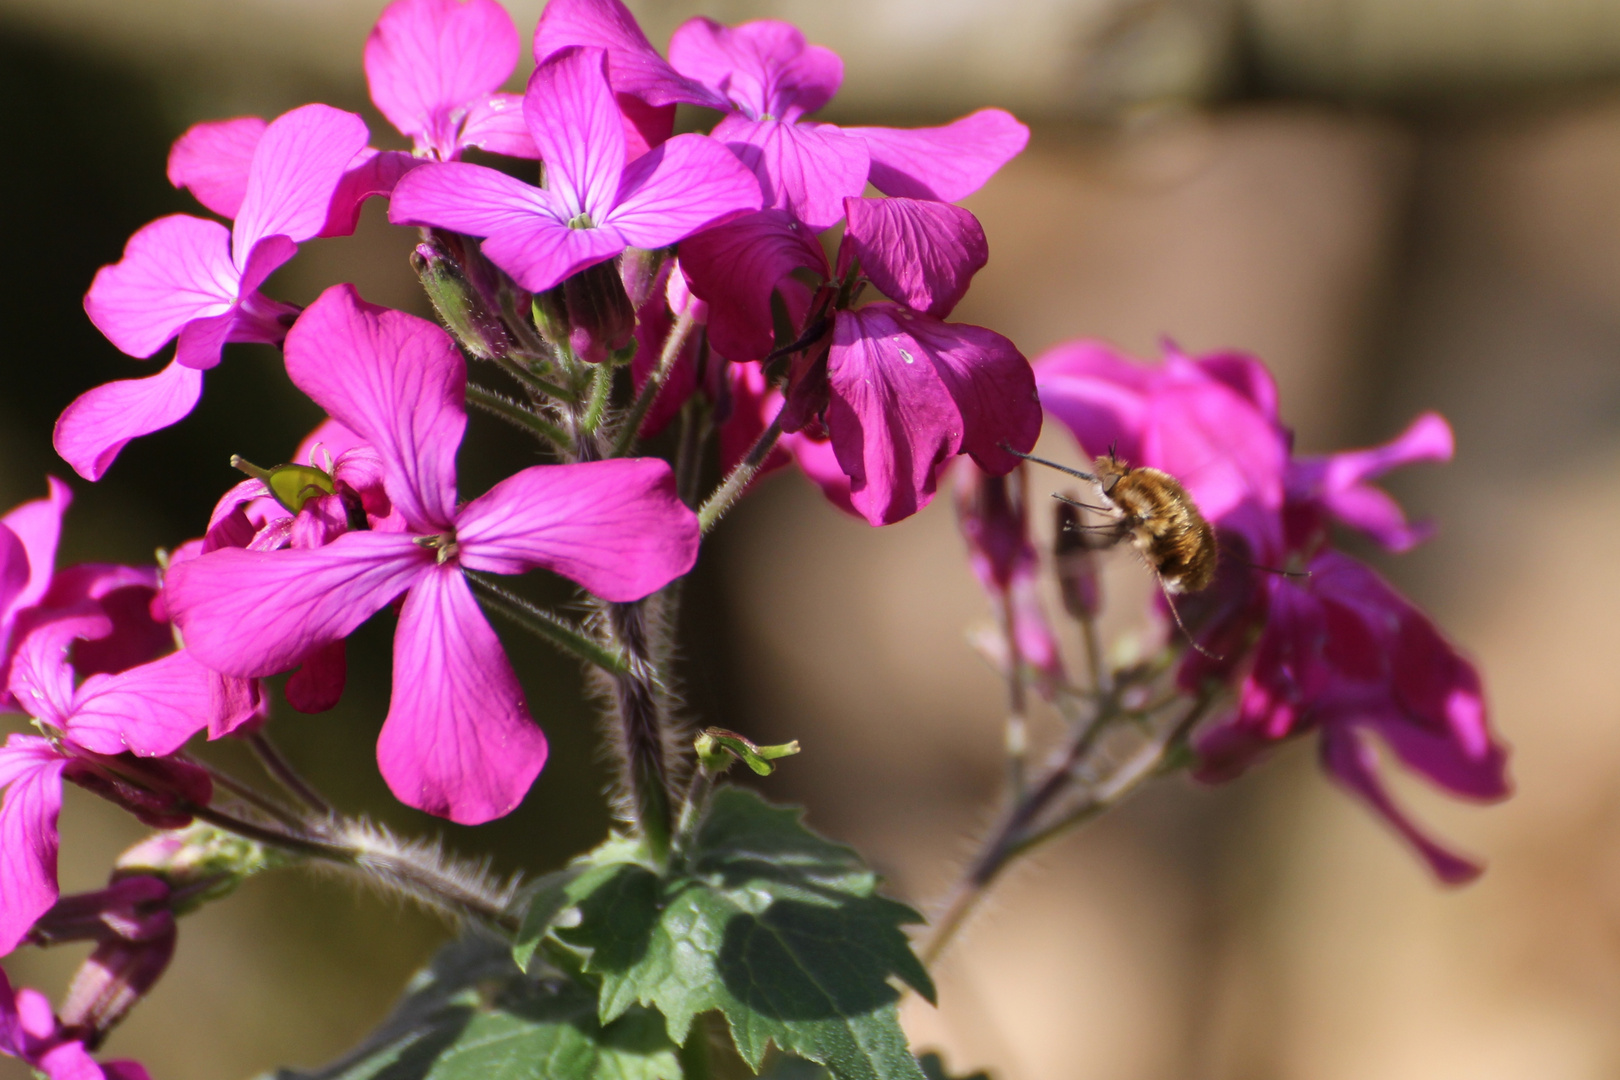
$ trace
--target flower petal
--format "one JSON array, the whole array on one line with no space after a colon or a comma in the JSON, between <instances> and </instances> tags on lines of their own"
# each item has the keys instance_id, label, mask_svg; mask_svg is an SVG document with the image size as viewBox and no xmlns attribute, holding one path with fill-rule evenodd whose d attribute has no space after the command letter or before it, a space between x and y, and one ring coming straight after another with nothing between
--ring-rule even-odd
<instances>
[{"instance_id":1,"label":"flower petal","mask_svg":"<svg viewBox=\"0 0 1620 1080\"><path fill-rule=\"evenodd\" d=\"M60 729L65 728L73 710L75 673L70 663L70 652L76 640L102 638L113 631L111 620L92 605L82 604L68 614L43 623L31 629L19 643L10 672L7 689L28 715Z\"/></svg>"},{"instance_id":2,"label":"flower petal","mask_svg":"<svg viewBox=\"0 0 1620 1080\"><path fill-rule=\"evenodd\" d=\"M403 134L448 155L454 148L454 132L450 130L451 114L499 88L515 67L522 45L510 16L496 0L394 0L382 13L364 45L364 67L372 99L384 116Z\"/></svg>"},{"instance_id":3,"label":"flower petal","mask_svg":"<svg viewBox=\"0 0 1620 1080\"><path fill-rule=\"evenodd\" d=\"M424 164L400 179L390 199L389 222L398 225L430 225L478 237L527 229L537 222L566 226L566 219L560 217L548 192L489 168L458 162Z\"/></svg>"},{"instance_id":4,"label":"flower petal","mask_svg":"<svg viewBox=\"0 0 1620 1080\"><path fill-rule=\"evenodd\" d=\"M623 122L608 81L606 51L579 47L558 52L536 68L525 91L524 112L531 136L546 167L546 185L568 217L587 212L595 224L602 224L613 205L627 158Z\"/></svg>"},{"instance_id":5,"label":"flower petal","mask_svg":"<svg viewBox=\"0 0 1620 1080\"><path fill-rule=\"evenodd\" d=\"M1420 415L1402 434L1383 446L1291 461L1287 483L1290 497L1318 501L1340 522L1362 532L1390 551L1407 551L1432 535L1433 527L1428 523L1411 524L1399 504L1383 490L1364 482L1403 465L1424 461L1450 461L1455 448L1451 428L1442 416L1431 412Z\"/></svg>"},{"instance_id":6,"label":"flower petal","mask_svg":"<svg viewBox=\"0 0 1620 1080\"><path fill-rule=\"evenodd\" d=\"M456 496L455 456L465 429L465 360L446 332L418 317L365 303L350 284L328 288L303 314L290 333L285 347L287 372L294 383L334 418L374 448L384 463L384 481L390 498L412 525L430 533L446 529L454 518Z\"/></svg>"},{"instance_id":7,"label":"flower petal","mask_svg":"<svg viewBox=\"0 0 1620 1080\"><path fill-rule=\"evenodd\" d=\"M637 458L574 464L532 466L506 479L462 509L456 525L461 564L469 569L513 575L540 566L570 578L601 598L617 602L641 599L689 571L697 556L699 534L695 514L678 498L669 464L659 459Z\"/></svg>"},{"instance_id":8,"label":"flower petal","mask_svg":"<svg viewBox=\"0 0 1620 1080\"><path fill-rule=\"evenodd\" d=\"M296 242L316 237L325 225L334 193L352 161L366 145L369 133L359 116L317 103L291 110L270 123L255 150L242 203L234 224L232 250L240 268L258 241L273 235L283 235Z\"/></svg>"},{"instance_id":9,"label":"flower petal","mask_svg":"<svg viewBox=\"0 0 1620 1080\"><path fill-rule=\"evenodd\" d=\"M785 208L817 233L833 225L843 217L843 199L859 195L864 190L869 164L865 143L831 125L796 123L774 119L755 122L735 113L718 123L711 136L727 145L759 178L766 208Z\"/></svg>"},{"instance_id":10,"label":"flower petal","mask_svg":"<svg viewBox=\"0 0 1620 1080\"><path fill-rule=\"evenodd\" d=\"M630 11L618 0L550 0L543 10L532 41L535 63L543 63L565 47L582 46L607 50L609 82L615 92L637 96L652 106L669 106L681 101L721 109L727 108L724 98L678 74L653 48Z\"/></svg>"},{"instance_id":11,"label":"flower petal","mask_svg":"<svg viewBox=\"0 0 1620 1080\"><path fill-rule=\"evenodd\" d=\"M528 159L539 158L539 152L527 128L522 95L498 92L480 97L472 104L463 122L459 143L465 147L476 147L491 153Z\"/></svg>"},{"instance_id":12,"label":"flower petal","mask_svg":"<svg viewBox=\"0 0 1620 1080\"><path fill-rule=\"evenodd\" d=\"M1023 150L1028 143L1029 129L1004 110L988 107L940 127L913 129L874 127L847 127L844 131L866 143L871 159L870 180L880 191L892 196L957 202L982 187L999 168Z\"/></svg>"},{"instance_id":13,"label":"flower petal","mask_svg":"<svg viewBox=\"0 0 1620 1080\"><path fill-rule=\"evenodd\" d=\"M808 45L800 29L781 20L756 20L731 28L701 16L684 22L672 35L669 48L670 64L681 74L718 92L751 118L794 119L822 108L836 93L843 79L843 64L837 54L821 46Z\"/></svg>"},{"instance_id":14,"label":"flower petal","mask_svg":"<svg viewBox=\"0 0 1620 1080\"><path fill-rule=\"evenodd\" d=\"M809 268L825 280L831 273L824 254L814 235L785 210L762 210L692 235L680 244L681 265L693 293L709 303L709 336L717 352L734 361L764 358L772 349L775 337L770 295L792 269Z\"/></svg>"},{"instance_id":15,"label":"flower petal","mask_svg":"<svg viewBox=\"0 0 1620 1080\"><path fill-rule=\"evenodd\" d=\"M56 878L58 846L57 822L62 800L62 774L66 760L47 738L13 733L0 751L0 786L6 789L0 812L0 956L11 952L21 941L37 919L49 909L59 895Z\"/></svg>"},{"instance_id":16,"label":"flower petal","mask_svg":"<svg viewBox=\"0 0 1620 1080\"><path fill-rule=\"evenodd\" d=\"M313 651L290 677L284 687L284 694L288 703L294 710L306 714L324 712L334 707L340 699L346 682L346 646L341 640Z\"/></svg>"},{"instance_id":17,"label":"flower petal","mask_svg":"<svg viewBox=\"0 0 1620 1080\"><path fill-rule=\"evenodd\" d=\"M433 554L402 533L350 532L323 547L265 552L227 547L171 567L165 581L165 601L193 656L207 667L226 674L248 677L265 676L292 669L318 648L340 640L409 587L433 561Z\"/></svg>"},{"instance_id":18,"label":"flower petal","mask_svg":"<svg viewBox=\"0 0 1620 1080\"><path fill-rule=\"evenodd\" d=\"M604 221L618 230L628 245L651 250L666 246L722 219L760 209L761 199L759 180L720 143L699 134L682 134L670 139L633 162L624 170L613 208Z\"/></svg>"},{"instance_id":19,"label":"flower petal","mask_svg":"<svg viewBox=\"0 0 1620 1080\"><path fill-rule=\"evenodd\" d=\"M547 740L529 716L521 689L501 645L456 567L444 564L427 571L407 594L395 636L393 698L378 744L379 767L394 794L406 804L464 825L479 824L509 813L524 797L547 758Z\"/></svg>"},{"instance_id":20,"label":"flower petal","mask_svg":"<svg viewBox=\"0 0 1620 1080\"><path fill-rule=\"evenodd\" d=\"M129 239L120 262L100 268L84 300L85 310L98 329L124 353L143 358L151 356L192 320L227 313L238 298L240 274L231 259L228 231L218 223L186 215L170 215L144 226Z\"/></svg>"},{"instance_id":21,"label":"flower petal","mask_svg":"<svg viewBox=\"0 0 1620 1080\"><path fill-rule=\"evenodd\" d=\"M172 146L167 163L167 177L174 187L187 189L207 209L227 219L236 218L244 197L252 156L267 127L267 122L258 117L246 116L226 120L198 123L187 130Z\"/></svg>"},{"instance_id":22,"label":"flower petal","mask_svg":"<svg viewBox=\"0 0 1620 1080\"><path fill-rule=\"evenodd\" d=\"M143 757L163 756L178 750L193 735L216 722L210 683L215 676L184 649L155 661L118 673L95 675L84 681L75 696L66 731L73 741L94 752L109 755L130 752ZM247 716L217 717L221 727L237 727Z\"/></svg>"},{"instance_id":23,"label":"flower petal","mask_svg":"<svg viewBox=\"0 0 1620 1080\"><path fill-rule=\"evenodd\" d=\"M101 477L123 447L133 439L171 425L188 415L201 395L203 372L172 361L161 373L147 378L109 382L84 393L66 408L55 426L53 444L58 454L83 478L94 481Z\"/></svg>"},{"instance_id":24,"label":"flower petal","mask_svg":"<svg viewBox=\"0 0 1620 1080\"><path fill-rule=\"evenodd\" d=\"M15 595L12 606L18 608L35 605L43 599L51 586L63 515L72 503L72 492L65 483L53 476L47 476L48 495L44 498L23 503L5 515L0 521L20 541L25 552L28 571L26 586ZM0 615L8 609L8 605L0 600ZM0 595L4 595L4 589L0 586Z\"/></svg>"},{"instance_id":25,"label":"flower petal","mask_svg":"<svg viewBox=\"0 0 1620 1080\"><path fill-rule=\"evenodd\" d=\"M349 164L333 194L325 223L319 233L321 237L350 236L357 226L364 202L373 197L389 197L404 175L427 162L403 151L377 151L367 147Z\"/></svg>"},{"instance_id":26,"label":"flower petal","mask_svg":"<svg viewBox=\"0 0 1620 1080\"><path fill-rule=\"evenodd\" d=\"M892 299L939 318L945 318L965 294L974 274L988 262L988 245L982 228L972 213L946 203L897 198L846 198L845 250L859 257L861 269L879 290Z\"/></svg>"},{"instance_id":27,"label":"flower petal","mask_svg":"<svg viewBox=\"0 0 1620 1080\"><path fill-rule=\"evenodd\" d=\"M575 229L543 219L534 219L527 227L491 234L482 245L482 253L529 291L536 293L549 289L582 270L615 257L629 245L613 225L597 228Z\"/></svg>"}]
</instances>

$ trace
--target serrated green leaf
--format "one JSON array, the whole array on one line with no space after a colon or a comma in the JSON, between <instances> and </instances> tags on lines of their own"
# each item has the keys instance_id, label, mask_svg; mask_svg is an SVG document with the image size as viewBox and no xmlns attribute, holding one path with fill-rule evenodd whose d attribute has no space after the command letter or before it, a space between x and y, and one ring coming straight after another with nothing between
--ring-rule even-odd
<instances>
[{"instance_id":1,"label":"serrated green leaf","mask_svg":"<svg viewBox=\"0 0 1620 1080\"><path fill-rule=\"evenodd\" d=\"M664 877L639 864L621 864L578 904L579 924L553 931L558 940L586 954L585 971L601 977L600 1018L611 1022L639 1003L663 1012L672 1041L685 1042L695 1016L717 1008L725 1017L739 1053L757 1071L770 1045L825 1065L841 1080L922 1080L898 1023L896 978L933 1000L934 987L900 927L922 919L908 907L876 895L877 879L849 848L826 841L805 828L797 811L770 806L743 788L722 788L715 793L704 820Z\"/></svg>"},{"instance_id":2,"label":"serrated green leaf","mask_svg":"<svg viewBox=\"0 0 1620 1080\"><path fill-rule=\"evenodd\" d=\"M682 1080L675 1048L668 1040L659 1016L639 1009L606 1026L599 1021L597 1001L589 990L565 978L527 976L518 971L503 942L472 936L446 946L427 969L413 979L397 1009L362 1046L335 1065L309 1072L282 1070L275 1080Z\"/></svg>"}]
</instances>

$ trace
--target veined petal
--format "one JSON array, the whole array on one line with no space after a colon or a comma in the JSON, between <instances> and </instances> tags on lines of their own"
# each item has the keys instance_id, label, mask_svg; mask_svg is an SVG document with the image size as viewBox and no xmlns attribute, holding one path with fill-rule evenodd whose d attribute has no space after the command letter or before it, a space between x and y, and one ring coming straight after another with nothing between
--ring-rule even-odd
<instances>
[{"instance_id":1,"label":"veined petal","mask_svg":"<svg viewBox=\"0 0 1620 1080\"><path fill-rule=\"evenodd\" d=\"M9 650L9 636L15 615L24 605L17 600L29 584L30 560L26 547L11 529L0 523L0 675L4 674ZM3 688L0 688L0 704L4 698Z\"/></svg>"},{"instance_id":2,"label":"veined petal","mask_svg":"<svg viewBox=\"0 0 1620 1080\"><path fill-rule=\"evenodd\" d=\"M165 601L193 656L207 667L231 675L255 678L289 670L318 648L341 639L409 587L434 562L434 555L403 533L350 532L321 548L262 552L228 547L171 567L165 582Z\"/></svg>"},{"instance_id":3,"label":"veined petal","mask_svg":"<svg viewBox=\"0 0 1620 1080\"><path fill-rule=\"evenodd\" d=\"M207 209L227 219L235 219L243 201L251 158L268 124L260 117L246 116L226 120L198 123L187 130L172 146L167 163L167 177L174 187L187 189Z\"/></svg>"},{"instance_id":4,"label":"veined petal","mask_svg":"<svg viewBox=\"0 0 1620 1080\"><path fill-rule=\"evenodd\" d=\"M389 221L399 225L431 225L478 237L525 230L542 224L566 226L566 219L560 216L549 193L491 168L464 163L425 163L400 179L390 199Z\"/></svg>"},{"instance_id":5,"label":"veined petal","mask_svg":"<svg viewBox=\"0 0 1620 1080\"><path fill-rule=\"evenodd\" d=\"M851 198L844 200L847 224L844 243L846 251L859 257L861 269L885 296L940 319L946 317L966 292L974 274L988 262L988 245L982 228L972 213L947 203L897 198Z\"/></svg>"},{"instance_id":6,"label":"veined petal","mask_svg":"<svg viewBox=\"0 0 1620 1080\"><path fill-rule=\"evenodd\" d=\"M113 626L109 617L93 606L86 603L71 613L36 626L20 641L12 665L7 689L27 714L60 729L65 728L73 708L75 674L70 662L70 651L76 640L102 638L112 632Z\"/></svg>"},{"instance_id":7,"label":"veined petal","mask_svg":"<svg viewBox=\"0 0 1620 1080\"><path fill-rule=\"evenodd\" d=\"M456 528L461 564L467 568L511 575L541 566L572 579L596 595L613 602L641 599L689 571L696 559L699 537L696 516L678 498L669 464L659 459L643 458L531 467L511 476L462 509Z\"/></svg>"},{"instance_id":8,"label":"veined petal","mask_svg":"<svg viewBox=\"0 0 1620 1080\"><path fill-rule=\"evenodd\" d=\"M346 646L341 640L312 652L286 682L284 692L288 704L297 711L306 714L324 712L334 707L340 699L346 682Z\"/></svg>"},{"instance_id":9,"label":"veined petal","mask_svg":"<svg viewBox=\"0 0 1620 1080\"><path fill-rule=\"evenodd\" d=\"M100 268L83 302L90 319L114 345L127 354L143 358L151 356L192 320L227 313L238 298L240 274L231 259L228 231L219 223L185 215L170 215L146 225L129 239L120 262Z\"/></svg>"},{"instance_id":10,"label":"veined petal","mask_svg":"<svg viewBox=\"0 0 1620 1080\"><path fill-rule=\"evenodd\" d=\"M462 146L478 147L488 152L528 159L539 158L539 151L528 131L521 95L497 92L479 98L473 102L463 121L459 141Z\"/></svg>"},{"instance_id":11,"label":"veined petal","mask_svg":"<svg viewBox=\"0 0 1620 1080\"><path fill-rule=\"evenodd\" d=\"M57 822L62 800L62 774L66 760L47 738L14 733L0 751L0 786L5 788L4 802L0 806L0 956L11 952L21 941L38 918L50 908L59 895L56 878L58 846Z\"/></svg>"},{"instance_id":12,"label":"veined petal","mask_svg":"<svg viewBox=\"0 0 1620 1080\"><path fill-rule=\"evenodd\" d=\"M368 131L359 116L316 103L290 111L270 123L255 150L242 203L234 224L232 249L239 267L244 266L248 254L259 241L272 235L284 235L296 242L318 236L326 221L334 192L353 159L367 145Z\"/></svg>"},{"instance_id":13,"label":"veined petal","mask_svg":"<svg viewBox=\"0 0 1620 1080\"><path fill-rule=\"evenodd\" d=\"M573 229L549 220L535 219L523 227L491 234L482 245L482 253L530 292L538 293L551 288L581 270L615 257L629 245L615 226L609 224L594 228Z\"/></svg>"},{"instance_id":14,"label":"veined petal","mask_svg":"<svg viewBox=\"0 0 1620 1080\"><path fill-rule=\"evenodd\" d=\"M8 528L25 550L28 572L25 587L14 596L12 607L19 608L39 603L51 586L63 515L72 503L72 492L65 483L53 476L47 476L48 495L44 498L23 503L0 519L0 524ZM8 605L0 601L0 616L8 610Z\"/></svg>"},{"instance_id":15,"label":"veined petal","mask_svg":"<svg viewBox=\"0 0 1620 1080\"><path fill-rule=\"evenodd\" d=\"M222 358L223 347L227 342L237 314L234 308L222 314L193 320L181 329L177 340L174 362L188 368L200 371L206 371L218 365Z\"/></svg>"},{"instance_id":16,"label":"veined petal","mask_svg":"<svg viewBox=\"0 0 1620 1080\"><path fill-rule=\"evenodd\" d=\"M461 572L449 564L425 572L407 595L396 630L392 701L378 744L378 764L392 791L403 803L462 824L479 824L507 814L519 804L547 759L546 738L531 720L520 687L500 643L471 594Z\"/></svg>"},{"instance_id":17,"label":"veined petal","mask_svg":"<svg viewBox=\"0 0 1620 1080\"><path fill-rule=\"evenodd\" d=\"M287 370L292 381L335 419L372 446L384 461L384 484L392 501L413 525L427 532L442 531L453 520L456 497L455 455L465 428L465 360L449 336L441 328L418 317L365 303L350 284L331 287L305 311L288 336L285 349Z\"/></svg>"},{"instance_id":18,"label":"veined petal","mask_svg":"<svg viewBox=\"0 0 1620 1080\"><path fill-rule=\"evenodd\" d=\"M377 151L367 146L349 165L333 194L325 223L319 233L321 237L348 236L354 232L364 203L372 197L388 197L406 174L424 164L425 160L401 151Z\"/></svg>"},{"instance_id":19,"label":"veined petal","mask_svg":"<svg viewBox=\"0 0 1620 1080\"><path fill-rule=\"evenodd\" d=\"M616 204L604 221L618 230L629 246L651 249L667 246L719 220L760 209L761 195L758 179L721 144L700 134L677 135L625 167L615 198Z\"/></svg>"},{"instance_id":20,"label":"veined petal","mask_svg":"<svg viewBox=\"0 0 1620 1080\"><path fill-rule=\"evenodd\" d=\"M870 166L865 143L832 126L773 120L756 121L734 114L719 122L711 136L724 143L760 178L765 207L785 209L818 233L836 223L843 215L843 199L862 194Z\"/></svg>"},{"instance_id":21,"label":"veined petal","mask_svg":"<svg viewBox=\"0 0 1620 1080\"><path fill-rule=\"evenodd\" d=\"M550 0L542 12L533 41L533 55L538 65L570 45L604 49L608 56L608 76L613 90L636 96L654 107L686 102L723 110L728 106L724 98L678 74L652 47L631 12L618 0Z\"/></svg>"},{"instance_id":22,"label":"veined petal","mask_svg":"<svg viewBox=\"0 0 1620 1080\"><path fill-rule=\"evenodd\" d=\"M382 13L364 44L364 66L373 103L402 134L419 139L431 137L450 113L499 88L514 68L522 47L517 31L505 9L495 0L394 0Z\"/></svg>"},{"instance_id":23,"label":"veined petal","mask_svg":"<svg viewBox=\"0 0 1620 1080\"><path fill-rule=\"evenodd\" d=\"M84 393L66 408L55 426L53 445L60 456L88 481L99 479L129 440L171 425L188 415L201 395L203 372L172 361L161 373L147 378L109 382Z\"/></svg>"},{"instance_id":24,"label":"veined petal","mask_svg":"<svg viewBox=\"0 0 1620 1080\"><path fill-rule=\"evenodd\" d=\"M829 49L807 44L802 32L790 23L777 20L755 20L731 28L701 16L684 22L672 35L669 49L671 65L682 75L715 90L753 119L773 118L791 120L821 108L834 96L843 78L842 60Z\"/></svg>"},{"instance_id":25,"label":"veined petal","mask_svg":"<svg viewBox=\"0 0 1620 1080\"><path fill-rule=\"evenodd\" d=\"M623 122L607 78L607 52L583 47L563 49L536 68L525 92L524 110L528 128L546 168L546 185L569 217L584 211L599 225L611 210L627 158Z\"/></svg>"},{"instance_id":26,"label":"veined petal","mask_svg":"<svg viewBox=\"0 0 1620 1080\"><path fill-rule=\"evenodd\" d=\"M94 752L113 756L127 751L143 757L163 756L178 750L193 735L217 721L221 727L237 727L247 716L215 717L210 685L215 676L187 651L182 650L151 662L114 674L91 675L78 689L66 727L71 740Z\"/></svg>"},{"instance_id":27,"label":"veined petal","mask_svg":"<svg viewBox=\"0 0 1620 1080\"><path fill-rule=\"evenodd\" d=\"M763 210L699 232L682 241L680 251L681 265L693 293L709 303L709 335L718 353L732 360L758 359L768 355L774 344L774 323L771 311L771 295L789 271L808 267L824 279L831 275L823 252L813 233L784 210Z\"/></svg>"},{"instance_id":28,"label":"veined petal","mask_svg":"<svg viewBox=\"0 0 1620 1080\"><path fill-rule=\"evenodd\" d=\"M870 180L881 192L893 196L956 202L979 190L1001 166L1022 151L1028 142L1029 129L1004 110L988 107L940 127L913 129L874 127L850 127L842 130L866 143L871 158Z\"/></svg>"}]
</instances>

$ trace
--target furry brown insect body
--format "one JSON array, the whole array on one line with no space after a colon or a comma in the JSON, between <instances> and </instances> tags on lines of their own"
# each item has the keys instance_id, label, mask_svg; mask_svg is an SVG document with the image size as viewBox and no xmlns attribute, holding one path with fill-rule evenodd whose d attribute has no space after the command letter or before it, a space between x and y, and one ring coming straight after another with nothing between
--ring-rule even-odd
<instances>
[{"instance_id":1,"label":"furry brown insect body","mask_svg":"<svg viewBox=\"0 0 1620 1080\"><path fill-rule=\"evenodd\" d=\"M1122 515L1117 527L1119 539L1128 539L1154 570L1169 593L1196 592L1206 588L1216 575L1217 549L1215 534L1182 485L1171 475L1150 467L1132 467L1110 454L1096 459L1093 466L1095 479L1105 497Z\"/></svg>"}]
</instances>

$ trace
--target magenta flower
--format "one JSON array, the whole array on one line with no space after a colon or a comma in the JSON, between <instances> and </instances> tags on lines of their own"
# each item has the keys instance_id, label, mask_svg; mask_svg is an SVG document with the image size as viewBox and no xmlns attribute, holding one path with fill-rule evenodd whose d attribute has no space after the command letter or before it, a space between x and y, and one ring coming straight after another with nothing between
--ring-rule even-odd
<instances>
[{"instance_id":1,"label":"magenta flower","mask_svg":"<svg viewBox=\"0 0 1620 1080\"><path fill-rule=\"evenodd\" d=\"M913 514L933 498L936 469L949 457L964 452L988 473L1003 475L1019 462L1003 445L1027 452L1038 437L1042 417L1028 363L1009 340L981 327L943 322L987 256L982 231L971 213L948 204L914 199L846 199L849 226L839 252L837 277L842 280L857 262L863 275L895 300L835 312L828 355L825 427L839 469L848 481L850 505L873 525L889 524ZM682 262L694 292L710 304L709 334L716 349L729 357L763 357L772 349L771 296L794 269L808 269L825 281L834 277L814 237L784 210L766 210L705 231L682 244ZM814 447L790 441L789 446L811 451Z\"/></svg>"},{"instance_id":2,"label":"magenta flower","mask_svg":"<svg viewBox=\"0 0 1620 1080\"><path fill-rule=\"evenodd\" d=\"M668 464L645 458L526 468L458 509L454 459L465 425L465 361L446 333L422 319L363 303L351 286L335 286L308 308L286 340L287 366L294 383L378 453L390 502L400 516L397 530L348 531L323 546L275 551L223 548L172 568L164 585L169 608L200 661L226 674L253 678L289 669L315 650L340 640L402 593L405 597L395 638L393 699L377 747L381 771L397 797L406 803L462 823L479 823L507 813L520 801L544 762L547 747L498 640L468 589L462 570L514 575L540 566L562 574L609 601L640 599L688 571L697 556L696 517L677 498Z\"/></svg>"},{"instance_id":3,"label":"magenta flower","mask_svg":"<svg viewBox=\"0 0 1620 1080\"><path fill-rule=\"evenodd\" d=\"M149 1080L149 1075L143 1066L133 1061L117 1060L98 1064L90 1055L81 1037L59 1024L47 999L38 992L26 987L14 992L4 973L0 970L0 1053L16 1058L49 1080Z\"/></svg>"},{"instance_id":4,"label":"magenta flower","mask_svg":"<svg viewBox=\"0 0 1620 1080\"><path fill-rule=\"evenodd\" d=\"M1279 423L1276 386L1260 361L1234 353L1191 360L1173 350L1158 367L1131 362L1096 343L1060 345L1035 363L1043 403L1093 455L1113 445L1130 464L1157 467L1179 478L1219 533L1222 569L1209 592L1181 599L1183 616L1211 656L1187 652L1177 676L1190 691L1218 678L1234 686L1237 703L1196 737L1201 778L1215 782L1235 777L1285 739L1318 729L1324 766L1411 842L1443 881L1460 883L1478 875L1481 868L1430 839L1396 804L1378 776L1373 736L1385 743L1403 764L1458 797L1492 801L1507 796L1506 749L1491 729L1478 674L1427 618L1370 569L1329 547L1333 522L1360 529L1390 550L1406 550L1426 535L1387 494L1366 482L1401 464L1450 459L1453 439L1443 418L1427 413L1386 446L1314 458L1291 457L1291 433ZM1245 563L1311 573L1308 577L1286 577L1254 570Z\"/></svg>"},{"instance_id":5,"label":"magenta flower","mask_svg":"<svg viewBox=\"0 0 1620 1080\"><path fill-rule=\"evenodd\" d=\"M760 207L759 183L723 146L702 135L680 135L629 162L621 119L605 74L606 54L599 50L571 49L554 56L534 71L524 97L524 114L545 166L546 188L536 188L491 169L464 163L434 163L418 168L401 181L390 202L390 220L397 224L432 225L484 239L483 254L531 292L543 292L589 266L614 258L627 247L653 249L669 245L713 223Z\"/></svg>"},{"instance_id":6,"label":"magenta flower","mask_svg":"<svg viewBox=\"0 0 1620 1080\"><path fill-rule=\"evenodd\" d=\"M757 173L765 190L765 207L785 209L816 232L833 225L842 214L844 198L860 195L869 181L886 194L954 203L975 191L1027 144L1028 129L1003 110L986 108L942 127L908 130L874 127L841 128L804 119L830 102L842 80L842 63L831 50L807 44L800 30L782 21L760 20L729 28L702 17L684 23L671 38L668 63L657 54L619 0L553 0L543 13L533 42L537 63L571 45L608 49L613 90L665 109L683 101L727 113L712 133Z\"/></svg>"},{"instance_id":7,"label":"magenta flower","mask_svg":"<svg viewBox=\"0 0 1620 1080\"><path fill-rule=\"evenodd\" d=\"M7 707L11 700L3 687L8 678L19 621L43 601L52 583L56 550L60 535L62 517L71 502L71 492L65 484L53 477L47 477L49 495L45 498L22 504L0 519L0 708Z\"/></svg>"},{"instance_id":8,"label":"magenta flower","mask_svg":"<svg viewBox=\"0 0 1620 1080\"><path fill-rule=\"evenodd\" d=\"M265 279L296 252L297 243L318 235L326 223L334 192L353 158L366 146L367 130L358 116L311 104L272 121L256 145L233 231L216 222L175 214L146 225L131 238L119 263L101 268L85 299L86 312L113 344L130 355L145 359L178 336L175 359L157 376L109 383L83 394L65 410L56 427L55 444L60 455L86 479L98 479L129 440L175 423L193 409L201 391L202 371L217 365L225 342L280 342L297 309L268 299L257 291Z\"/></svg>"}]
</instances>

